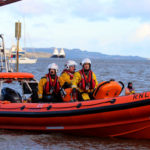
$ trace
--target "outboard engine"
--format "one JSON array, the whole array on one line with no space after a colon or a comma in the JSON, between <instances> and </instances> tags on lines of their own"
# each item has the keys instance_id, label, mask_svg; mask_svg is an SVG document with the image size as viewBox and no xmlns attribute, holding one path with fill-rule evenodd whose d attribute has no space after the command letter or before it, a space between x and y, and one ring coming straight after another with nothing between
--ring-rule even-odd
<instances>
[{"instance_id":1,"label":"outboard engine","mask_svg":"<svg viewBox=\"0 0 150 150\"><path fill-rule=\"evenodd\" d=\"M6 87L2 89L1 94L2 94L1 97L2 95L2 100L6 100L11 102L14 103L22 103L22 98L20 94L16 91L10 88Z\"/></svg>"}]
</instances>

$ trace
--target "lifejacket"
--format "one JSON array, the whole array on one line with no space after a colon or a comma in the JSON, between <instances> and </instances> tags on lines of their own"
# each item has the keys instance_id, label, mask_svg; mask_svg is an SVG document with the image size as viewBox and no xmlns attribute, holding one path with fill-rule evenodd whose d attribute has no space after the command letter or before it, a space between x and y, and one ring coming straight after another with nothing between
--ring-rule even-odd
<instances>
[{"instance_id":1,"label":"lifejacket","mask_svg":"<svg viewBox=\"0 0 150 150\"><path fill-rule=\"evenodd\" d=\"M88 76L87 78L86 76L83 69L79 71L79 72L81 76L81 80L78 85L79 87L80 88L84 91L88 91L90 88L90 90L95 88L96 83L95 82L92 76L93 72L90 70L89 69Z\"/></svg>"},{"instance_id":2,"label":"lifejacket","mask_svg":"<svg viewBox=\"0 0 150 150\"><path fill-rule=\"evenodd\" d=\"M70 80L74 79L73 78L74 73L71 73L69 70L65 69L64 69L62 73L62 74L66 72L70 77Z\"/></svg>"},{"instance_id":3,"label":"lifejacket","mask_svg":"<svg viewBox=\"0 0 150 150\"><path fill-rule=\"evenodd\" d=\"M54 81L52 81L52 79L50 75L51 74L46 74L47 80L47 81L44 87L44 92L47 94L52 94L54 91L54 93L58 93L60 90L60 85L58 81L58 77L56 75Z\"/></svg>"},{"instance_id":4,"label":"lifejacket","mask_svg":"<svg viewBox=\"0 0 150 150\"><path fill-rule=\"evenodd\" d=\"M130 94L134 94L135 92L134 88L131 88L127 87L128 91L129 89Z\"/></svg>"}]
</instances>

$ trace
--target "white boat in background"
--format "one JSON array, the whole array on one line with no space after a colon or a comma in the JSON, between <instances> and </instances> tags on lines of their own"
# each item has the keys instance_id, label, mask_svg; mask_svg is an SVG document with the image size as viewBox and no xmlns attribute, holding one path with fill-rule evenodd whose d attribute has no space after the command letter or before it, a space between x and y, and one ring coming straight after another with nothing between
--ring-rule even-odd
<instances>
[{"instance_id":1,"label":"white boat in background","mask_svg":"<svg viewBox=\"0 0 150 150\"><path fill-rule=\"evenodd\" d=\"M65 53L63 48L61 48L59 55L60 58L65 58Z\"/></svg>"},{"instance_id":2,"label":"white boat in background","mask_svg":"<svg viewBox=\"0 0 150 150\"><path fill-rule=\"evenodd\" d=\"M33 58L30 58L26 57L26 51L21 49L20 47L19 50L19 64L33 64L37 62L37 59ZM10 57L9 62L14 64L15 62L16 64L16 47L14 44L11 48L10 53Z\"/></svg>"},{"instance_id":3,"label":"white boat in background","mask_svg":"<svg viewBox=\"0 0 150 150\"><path fill-rule=\"evenodd\" d=\"M59 57L59 53L57 48L55 48L51 57L54 58L58 58Z\"/></svg>"},{"instance_id":4,"label":"white boat in background","mask_svg":"<svg viewBox=\"0 0 150 150\"><path fill-rule=\"evenodd\" d=\"M37 62L37 59L32 59L25 57L21 57L23 58L19 58L19 64L33 64ZM10 62L11 63L15 64L16 63L16 59L11 59Z\"/></svg>"}]
</instances>

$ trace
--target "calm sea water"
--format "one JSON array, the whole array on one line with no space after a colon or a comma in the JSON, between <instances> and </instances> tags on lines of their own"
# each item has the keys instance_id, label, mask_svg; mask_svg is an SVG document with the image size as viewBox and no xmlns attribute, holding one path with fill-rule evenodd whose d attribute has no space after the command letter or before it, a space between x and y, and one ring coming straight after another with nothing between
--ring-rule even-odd
<instances>
[{"instance_id":1,"label":"calm sea water","mask_svg":"<svg viewBox=\"0 0 150 150\"><path fill-rule=\"evenodd\" d=\"M142 140L120 139L116 139L104 138L106 139L91 137L82 137L65 134L55 133L30 132L24 131L18 131L0 130L0 145L1 145L0 149L6 150L10 149L11 150L38 150L36 149L43 150L47 150L51 149L60 150L60 149L65 150L67 149L72 150L76 149L89 150L101 149L101 150L105 149L110 150L124 150L128 149L132 150L143 149L143 150L150 149L150 140ZM92 59L92 69L95 73L99 82L104 81L110 80L112 78L118 81L122 81L126 86L129 81L133 82L134 87L137 93L138 92L150 91L150 61L148 60L119 60L108 60ZM55 59L49 58L51 59L39 59L36 64L24 65L20 65L19 70L26 72L30 72L34 74L36 79L39 80L43 75L47 73L47 68L48 64L54 62L59 65L59 69L58 76L61 72L63 70L66 59ZM82 61L79 59L75 59L78 63L77 70L82 67L78 64Z\"/></svg>"}]
</instances>

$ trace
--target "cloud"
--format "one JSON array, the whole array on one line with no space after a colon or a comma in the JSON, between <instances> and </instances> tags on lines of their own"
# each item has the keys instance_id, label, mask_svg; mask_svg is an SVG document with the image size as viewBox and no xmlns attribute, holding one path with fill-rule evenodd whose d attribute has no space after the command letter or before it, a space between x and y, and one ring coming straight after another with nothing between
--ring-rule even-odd
<instances>
[{"instance_id":1,"label":"cloud","mask_svg":"<svg viewBox=\"0 0 150 150\"><path fill-rule=\"evenodd\" d=\"M107 5L103 3L99 0L94 0L94 3L93 1L81 0L83 1L78 0L75 2L74 0L74 5L72 7L72 15L77 16L75 17L85 18L92 21L104 19L106 18L107 11L109 6L109 3L107 3Z\"/></svg>"},{"instance_id":2,"label":"cloud","mask_svg":"<svg viewBox=\"0 0 150 150\"><path fill-rule=\"evenodd\" d=\"M120 18L118 19L125 18L139 18L142 20L149 20L150 12L149 5L150 7L150 1L148 0L93 0L95 1L89 0L41 0L24 0L22 1L14 4L17 4L15 5L10 5L10 7L16 14L17 15L25 15L30 17L33 16L39 17L43 15L49 15L49 17L53 17L56 21L60 22L64 20L68 20L69 18L74 17L85 19L89 21L107 20L110 18Z\"/></svg>"},{"instance_id":3,"label":"cloud","mask_svg":"<svg viewBox=\"0 0 150 150\"><path fill-rule=\"evenodd\" d=\"M113 0L108 2L108 1L104 3L102 0L98 0L92 1L83 0L80 2L75 4L73 8L73 12L76 16L81 17L87 18L89 20L98 20L112 18L138 18L146 20L149 20L150 12L149 5L150 7L150 1L148 0Z\"/></svg>"},{"instance_id":4,"label":"cloud","mask_svg":"<svg viewBox=\"0 0 150 150\"><path fill-rule=\"evenodd\" d=\"M116 17L125 18L131 18L129 17L133 18L136 17L138 18L145 19L149 20L150 11L149 7L150 5L150 1L148 0L114 0L113 6L111 7L112 11L112 16Z\"/></svg>"},{"instance_id":5,"label":"cloud","mask_svg":"<svg viewBox=\"0 0 150 150\"><path fill-rule=\"evenodd\" d=\"M46 3L44 2L39 1L41 0L31 0L33 1L29 0L23 0L17 3L16 4L14 7L11 7L13 13L14 13L19 16L21 15L22 16L28 16L30 17L35 15L39 15L43 14L43 11L44 13L46 7Z\"/></svg>"},{"instance_id":6,"label":"cloud","mask_svg":"<svg viewBox=\"0 0 150 150\"><path fill-rule=\"evenodd\" d=\"M49 14L49 15L58 16L56 15L61 16L61 14L67 14L67 12L69 9L70 8L66 5L69 3L66 3L61 0L50 0L52 1L46 0L42 0L44 1L38 0L23 0L14 7L12 8L15 13L19 15L20 14L22 15L35 16L37 17Z\"/></svg>"},{"instance_id":7,"label":"cloud","mask_svg":"<svg viewBox=\"0 0 150 150\"><path fill-rule=\"evenodd\" d=\"M146 0L93 0L50 0L22 0L22 1L1 8L1 13L0 18L1 22L1 31L5 34L6 44L9 48L12 42L9 37L13 37L14 41L14 21L20 20L24 25L24 19L26 24L27 46L36 47L49 47L53 46L55 47L78 48L85 49L89 51L96 51L109 54L122 54L120 55L137 54L142 48L143 52L150 48L149 40L150 34L150 24L148 23L149 19L150 11L149 7L150 5L150 1ZM23 42L23 34L21 40ZM144 24L142 22L144 19Z\"/></svg>"},{"instance_id":8,"label":"cloud","mask_svg":"<svg viewBox=\"0 0 150 150\"><path fill-rule=\"evenodd\" d=\"M133 42L141 42L145 41L150 40L150 24L143 24L138 28L137 28L135 33L134 34L131 38Z\"/></svg>"}]
</instances>

